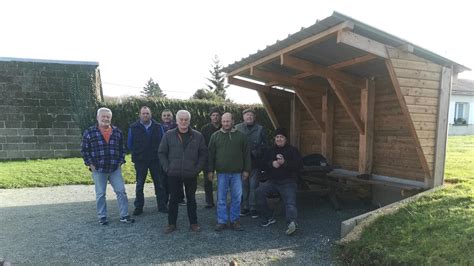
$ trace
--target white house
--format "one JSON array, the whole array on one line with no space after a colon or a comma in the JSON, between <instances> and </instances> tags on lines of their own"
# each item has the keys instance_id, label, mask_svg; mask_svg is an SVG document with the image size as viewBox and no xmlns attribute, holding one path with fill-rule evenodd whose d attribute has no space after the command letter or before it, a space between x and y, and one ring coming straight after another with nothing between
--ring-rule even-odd
<instances>
[{"instance_id":1,"label":"white house","mask_svg":"<svg viewBox=\"0 0 474 266\"><path fill-rule=\"evenodd\" d=\"M449 119L449 135L474 135L474 80L462 79L454 79L453 81L451 97L450 96Z\"/></svg>"}]
</instances>

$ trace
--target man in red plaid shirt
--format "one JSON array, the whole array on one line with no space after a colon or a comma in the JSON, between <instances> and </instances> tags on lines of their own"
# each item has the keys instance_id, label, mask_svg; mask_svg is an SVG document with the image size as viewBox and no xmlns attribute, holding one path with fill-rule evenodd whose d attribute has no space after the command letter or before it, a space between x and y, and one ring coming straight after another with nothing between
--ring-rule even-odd
<instances>
[{"instance_id":1,"label":"man in red plaid shirt","mask_svg":"<svg viewBox=\"0 0 474 266\"><path fill-rule=\"evenodd\" d=\"M128 215L128 201L121 169L121 165L125 163L125 158L123 134L120 129L111 125L112 113L110 109L106 108L100 108L97 112L97 118L98 124L91 127L84 132L81 151L85 164L92 173L95 185L97 211L100 225L108 225L107 217L106 192L107 180L111 184L117 196L120 214L120 222L125 223L133 223L135 220Z\"/></svg>"}]
</instances>

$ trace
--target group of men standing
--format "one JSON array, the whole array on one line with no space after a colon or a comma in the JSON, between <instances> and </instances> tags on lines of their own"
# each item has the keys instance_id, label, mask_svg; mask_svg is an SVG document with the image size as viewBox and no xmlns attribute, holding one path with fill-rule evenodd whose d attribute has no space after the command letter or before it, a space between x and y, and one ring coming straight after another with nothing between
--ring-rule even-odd
<instances>
[{"instance_id":1,"label":"group of men standing","mask_svg":"<svg viewBox=\"0 0 474 266\"><path fill-rule=\"evenodd\" d=\"M210 209L215 207L212 182L217 177L217 218L216 231L221 231L227 228L242 231L241 216L263 217L262 226L266 227L276 222L267 202L267 197L272 194L279 193L285 205L288 228L286 232L290 236L297 230L296 187L296 176L302 165L301 157L297 149L287 144L287 136L284 129L275 130L275 144L267 149L265 129L255 121L255 111L249 108L243 111L243 122L234 127L234 120L231 113L221 114L217 108L210 109L210 122L203 127L200 132L190 127L191 115L187 110L179 110L176 114L176 123L172 120L173 116L170 110L163 111L161 124L153 120L150 108L145 106L140 109L139 120L131 124L128 133L127 145L131 152L136 172L136 194L134 216L142 214L144 205L144 184L149 170L154 186L158 212L168 213L168 224L164 233L175 232L179 206L185 194L190 230L197 232L201 230L197 220L197 207L195 195L197 187L197 177L202 170L204 174L205 208ZM95 185L97 209L100 224L108 225L105 195L107 179L112 186L117 196L120 213L120 222L132 224L135 220L128 214L128 201L120 166L125 162L125 151L122 131L111 124L112 114L111 109L101 108L97 112L97 124L86 130L83 137L82 150L84 161L92 173ZM260 182L259 177L263 169L267 182ZM230 207L226 205L230 191Z\"/></svg>"}]
</instances>

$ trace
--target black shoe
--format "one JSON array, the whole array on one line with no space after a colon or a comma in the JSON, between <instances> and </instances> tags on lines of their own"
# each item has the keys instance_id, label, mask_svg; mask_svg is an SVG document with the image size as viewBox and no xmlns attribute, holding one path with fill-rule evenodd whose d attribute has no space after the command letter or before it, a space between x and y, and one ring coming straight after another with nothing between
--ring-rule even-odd
<instances>
[{"instance_id":1,"label":"black shoe","mask_svg":"<svg viewBox=\"0 0 474 266\"><path fill-rule=\"evenodd\" d=\"M259 217L258 212L255 210L251 210L249 213L249 214L253 219L254 217L254 219Z\"/></svg>"},{"instance_id":2,"label":"black shoe","mask_svg":"<svg viewBox=\"0 0 474 266\"><path fill-rule=\"evenodd\" d=\"M130 223L134 223L135 221L135 219L130 217L129 215L125 216L120 218L120 222L130 224Z\"/></svg>"},{"instance_id":3,"label":"black shoe","mask_svg":"<svg viewBox=\"0 0 474 266\"><path fill-rule=\"evenodd\" d=\"M264 220L261 224L262 227L267 227L271 225L272 224L276 223L276 220L274 218L271 218Z\"/></svg>"},{"instance_id":4,"label":"black shoe","mask_svg":"<svg viewBox=\"0 0 474 266\"><path fill-rule=\"evenodd\" d=\"M143 209L141 208L135 208L134 212L133 213L134 216L137 216L142 214L143 213Z\"/></svg>"},{"instance_id":5,"label":"black shoe","mask_svg":"<svg viewBox=\"0 0 474 266\"><path fill-rule=\"evenodd\" d=\"M246 209L243 209L240 214L241 217L244 217L249 215L250 214L250 210Z\"/></svg>"},{"instance_id":6,"label":"black shoe","mask_svg":"<svg viewBox=\"0 0 474 266\"><path fill-rule=\"evenodd\" d=\"M215 207L215 205L213 204L208 204L204 207L207 209L211 209Z\"/></svg>"},{"instance_id":7,"label":"black shoe","mask_svg":"<svg viewBox=\"0 0 474 266\"><path fill-rule=\"evenodd\" d=\"M102 217L99 219L99 223L102 225L108 225L108 222L106 217Z\"/></svg>"}]
</instances>

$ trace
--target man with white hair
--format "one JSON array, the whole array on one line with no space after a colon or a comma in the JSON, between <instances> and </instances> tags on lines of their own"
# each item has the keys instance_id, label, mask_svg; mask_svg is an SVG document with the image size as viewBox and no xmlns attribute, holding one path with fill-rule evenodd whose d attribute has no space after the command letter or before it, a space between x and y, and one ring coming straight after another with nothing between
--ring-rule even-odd
<instances>
[{"instance_id":1,"label":"man with white hair","mask_svg":"<svg viewBox=\"0 0 474 266\"><path fill-rule=\"evenodd\" d=\"M163 137L158 150L159 160L163 170L167 174L170 194L168 221L168 225L164 233L170 233L176 230L176 224L178 212L179 189L184 183L187 202L187 209L190 225L190 229L194 232L200 232L200 227L197 222L196 203L195 193L197 188L197 177L199 172L203 170L207 161L207 149L203 135L199 132L190 128L191 114L185 110L179 110L176 115L177 128L168 130Z\"/></svg>"},{"instance_id":2,"label":"man with white hair","mask_svg":"<svg viewBox=\"0 0 474 266\"><path fill-rule=\"evenodd\" d=\"M128 200L124 184L124 181L121 170L121 165L125 163L125 154L123 134L120 129L111 125L112 113L110 109L106 108L100 108L97 112L97 124L89 128L84 132L81 151L85 164L91 172L95 185L97 211L100 225L108 225L107 216L106 193L107 180L111 184L117 197L120 215L120 222L125 223L133 223L135 220L128 215Z\"/></svg>"}]
</instances>

